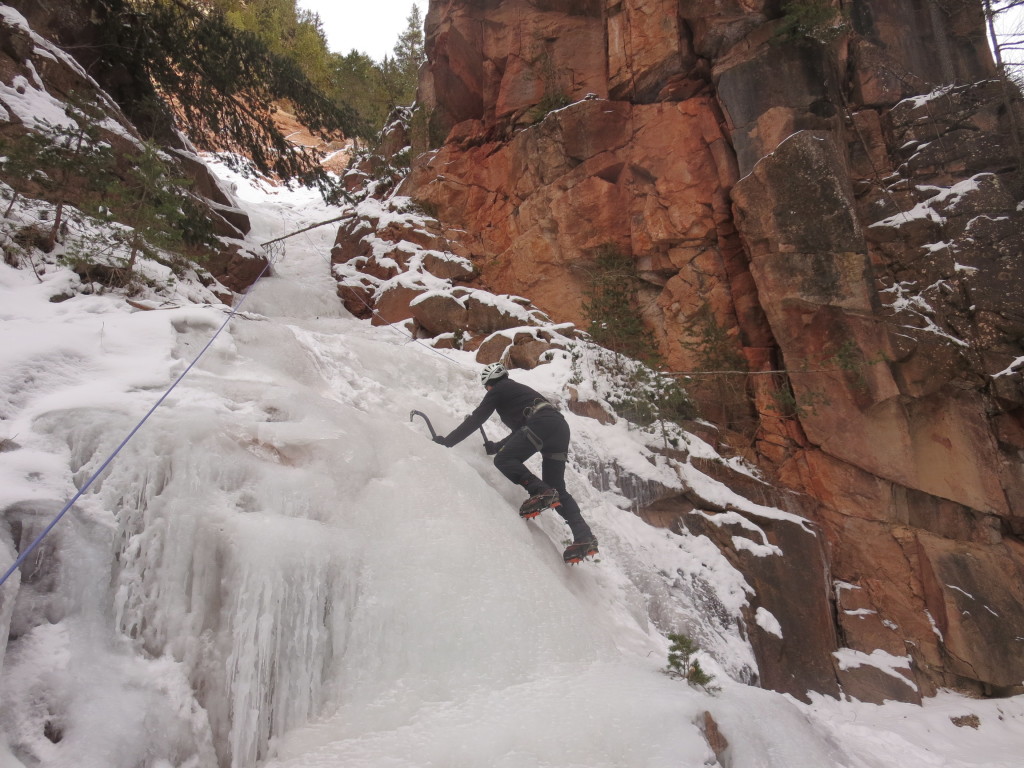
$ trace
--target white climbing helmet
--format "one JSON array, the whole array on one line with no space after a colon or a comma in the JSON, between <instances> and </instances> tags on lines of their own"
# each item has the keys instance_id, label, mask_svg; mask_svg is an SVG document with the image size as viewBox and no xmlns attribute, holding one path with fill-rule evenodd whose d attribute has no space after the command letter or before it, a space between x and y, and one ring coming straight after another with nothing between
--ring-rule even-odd
<instances>
[{"instance_id":1,"label":"white climbing helmet","mask_svg":"<svg viewBox=\"0 0 1024 768\"><path fill-rule=\"evenodd\" d=\"M501 363L493 363L484 367L481 373L481 383L485 386L494 381L508 375L507 369Z\"/></svg>"}]
</instances>

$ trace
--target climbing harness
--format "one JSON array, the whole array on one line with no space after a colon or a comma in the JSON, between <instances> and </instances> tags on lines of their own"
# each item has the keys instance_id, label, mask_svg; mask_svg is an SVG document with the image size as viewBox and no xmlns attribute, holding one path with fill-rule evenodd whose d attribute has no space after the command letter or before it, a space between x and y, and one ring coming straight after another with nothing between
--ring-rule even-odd
<instances>
[{"instance_id":1,"label":"climbing harness","mask_svg":"<svg viewBox=\"0 0 1024 768\"><path fill-rule=\"evenodd\" d=\"M524 435L537 451L540 452L543 458L564 462L568 462L568 456L566 452L554 453L547 453L543 451L543 442L539 436L528 426L523 426L521 429ZM528 420L540 411L547 409L553 409L557 412L553 404L545 400L537 400L533 405L524 409L524 417Z\"/></svg>"},{"instance_id":2,"label":"climbing harness","mask_svg":"<svg viewBox=\"0 0 1024 768\"><path fill-rule=\"evenodd\" d=\"M545 400L538 400L533 403L533 405L529 406L523 410L524 418L528 420L535 414L540 411L547 408L553 408L554 406L549 402Z\"/></svg>"}]
</instances>

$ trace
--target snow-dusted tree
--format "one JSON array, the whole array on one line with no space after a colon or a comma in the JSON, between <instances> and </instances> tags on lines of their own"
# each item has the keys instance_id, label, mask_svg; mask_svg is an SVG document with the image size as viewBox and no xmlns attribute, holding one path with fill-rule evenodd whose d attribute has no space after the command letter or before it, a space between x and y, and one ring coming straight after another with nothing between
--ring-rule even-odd
<instances>
[{"instance_id":1,"label":"snow-dusted tree","mask_svg":"<svg viewBox=\"0 0 1024 768\"><path fill-rule=\"evenodd\" d=\"M150 136L161 140L172 127L166 104L172 104L181 126L199 146L215 151L238 152L248 156L260 172L317 185L326 195L334 189L315 155L297 150L278 130L274 121L274 102L285 99L293 105L297 118L311 130L328 134L340 131L350 136L366 134L366 130L353 109L330 98L312 84L294 57L273 53L258 35L233 25L221 11L194 0L96 0L96 19L102 39L98 42L99 64L111 77L130 78L131 84L117 93L123 107Z\"/></svg>"},{"instance_id":2,"label":"snow-dusted tree","mask_svg":"<svg viewBox=\"0 0 1024 768\"><path fill-rule=\"evenodd\" d=\"M423 26L423 22L418 6L414 4L408 17L406 28L401 34L394 48L394 63L402 88L402 96L404 100L394 106L409 104L415 99L418 71L425 59Z\"/></svg>"},{"instance_id":3,"label":"snow-dusted tree","mask_svg":"<svg viewBox=\"0 0 1024 768\"><path fill-rule=\"evenodd\" d=\"M97 210L126 227L118 239L130 249L124 265L126 283L131 280L138 256L144 255L160 259L154 249L160 248L175 254L191 249L193 258L203 246L213 247L214 240L212 228L198 204L188 192L190 181L176 174L177 166L151 142L146 142L140 149L122 159L123 169L117 174L110 174L103 189L103 207Z\"/></svg>"},{"instance_id":4,"label":"snow-dusted tree","mask_svg":"<svg viewBox=\"0 0 1024 768\"><path fill-rule=\"evenodd\" d=\"M5 157L0 164L13 185L14 193L5 215L13 208L19 193L38 196L54 204L53 218L46 235L40 244L46 252L52 251L58 242L64 225L65 205L95 202L98 191L91 182L106 175L114 162L110 146L101 140L94 109L80 99L74 98L66 108L67 122L58 124L43 120L38 131L27 132L4 141L2 147Z\"/></svg>"}]
</instances>

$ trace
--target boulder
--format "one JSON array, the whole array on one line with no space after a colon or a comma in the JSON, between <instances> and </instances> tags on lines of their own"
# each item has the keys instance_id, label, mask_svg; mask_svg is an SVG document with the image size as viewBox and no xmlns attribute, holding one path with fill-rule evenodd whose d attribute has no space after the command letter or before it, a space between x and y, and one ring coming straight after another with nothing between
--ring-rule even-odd
<instances>
[{"instance_id":1,"label":"boulder","mask_svg":"<svg viewBox=\"0 0 1024 768\"><path fill-rule=\"evenodd\" d=\"M503 361L507 351L514 343L532 341L533 335L526 332L508 334L499 332L491 334L476 348L475 360L481 364L489 364Z\"/></svg>"},{"instance_id":2,"label":"boulder","mask_svg":"<svg viewBox=\"0 0 1024 768\"><path fill-rule=\"evenodd\" d=\"M772 152L792 134L802 130L829 131L837 126L839 119L838 110L831 95L830 68L825 65L826 51L818 46L782 45L771 40L768 28L764 28L759 44L735 53L712 68L712 74L723 109L728 119L741 175L747 174L760 159ZM775 73L771 78L762 77L763 72Z\"/></svg>"},{"instance_id":3,"label":"boulder","mask_svg":"<svg viewBox=\"0 0 1024 768\"><path fill-rule=\"evenodd\" d=\"M446 255L442 253L426 252L423 257L423 268L431 274L439 278L459 282L468 282L476 276L476 271L468 260Z\"/></svg>"},{"instance_id":4,"label":"boulder","mask_svg":"<svg viewBox=\"0 0 1024 768\"><path fill-rule=\"evenodd\" d=\"M478 295L472 294L466 300L467 317L466 323L472 333L491 333L516 327L523 324L521 317L515 316L499 305L486 300Z\"/></svg>"},{"instance_id":5,"label":"boulder","mask_svg":"<svg viewBox=\"0 0 1024 768\"><path fill-rule=\"evenodd\" d=\"M534 122L551 109L577 100L589 93L607 95L605 67L605 29L601 4L592 0L547 6L524 0L511 0L494 5L460 2L429 9L425 25L427 46L438 54L430 57L421 75L419 92L435 133L446 135L453 127L468 120L499 121L505 123Z\"/></svg>"},{"instance_id":6,"label":"boulder","mask_svg":"<svg viewBox=\"0 0 1024 768\"><path fill-rule=\"evenodd\" d=\"M373 314L373 304L375 293L374 287L361 284L339 283L337 293L347 311L360 319L369 319Z\"/></svg>"},{"instance_id":7,"label":"boulder","mask_svg":"<svg viewBox=\"0 0 1024 768\"><path fill-rule=\"evenodd\" d=\"M396 155L411 144L408 122L407 108L403 107L393 111L387 118L385 127L381 133L380 140L375 151L388 161L393 161Z\"/></svg>"},{"instance_id":8,"label":"boulder","mask_svg":"<svg viewBox=\"0 0 1024 768\"><path fill-rule=\"evenodd\" d=\"M928 3L914 4L872 0L854 5L849 20L856 34L850 54L850 70L858 104L891 105L906 97L925 92L934 84L956 82L979 82L995 76L991 57L978 53L987 49L981 3L962 3L941 7Z\"/></svg>"},{"instance_id":9,"label":"boulder","mask_svg":"<svg viewBox=\"0 0 1024 768\"><path fill-rule=\"evenodd\" d=\"M461 330L467 327L468 312L465 306L452 295L444 293L429 293L419 296L413 300L410 307L412 317L416 320L418 327L431 336L435 336L445 333L453 333L457 330Z\"/></svg>"},{"instance_id":10,"label":"boulder","mask_svg":"<svg viewBox=\"0 0 1024 768\"><path fill-rule=\"evenodd\" d=\"M610 413L601 403L595 400L581 400L577 389L573 387L568 387L569 397L566 405L571 412L584 417L594 419L603 424L610 424L616 421L614 414Z\"/></svg>"},{"instance_id":11,"label":"boulder","mask_svg":"<svg viewBox=\"0 0 1024 768\"><path fill-rule=\"evenodd\" d=\"M764 0L715 0L711 2L704 0L681 0L678 5L679 14L686 24L688 34L692 37L694 50L700 56L711 60L719 58L727 52L738 45L753 31L765 23L770 4Z\"/></svg>"},{"instance_id":12,"label":"boulder","mask_svg":"<svg viewBox=\"0 0 1024 768\"><path fill-rule=\"evenodd\" d=\"M331 264L344 264L359 258L367 258L373 253L372 248L365 236L371 234L374 230L366 221L355 216L342 223L339 227L331 253Z\"/></svg>"},{"instance_id":13,"label":"boulder","mask_svg":"<svg viewBox=\"0 0 1024 768\"><path fill-rule=\"evenodd\" d=\"M553 350L562 348L548 342L537 339L531 339L520 343L514 343L509 351L509 362L513 367L527 370L535 368L545 361L545 356Z\"/></svg>"},{"instance_id":14,"label":"boulder","mask_svg":"<svg viewBox=\"0 0 1024 768\"><path fill-rule=\"evenodd\" d=\"M378 295L374 304L375 312L371 321L373 325L381 325L397 323L414 317L414 311L411 306L414 300L425 293L425 289L419 289L398 285L393 285Z\"/></svg>"},{"instance_id":15,"label":"boulder","mask_svg":"<svg viewBox=\"0 0 1024 768\"><path fill-rule=\"evenodd\" d=\"M268 263L267 257L253 252L243 245L235 242L227 242L223 248L209 258L206 264L207 268L213 276L225 286L236 292L244 292L264 272Z\"/></svg>"},{"instance_id":16,"label":"boulder","mask_svg":"<svg viewBox=\"0 0 1024 768\"><path fill-rule=\"evenodd\" d=\"M808 693L814 691L839 696L839 688L831 654L838 648L838 640L831 614L823 547L819 537L791 522L756 519L756 525L766 532L767 544L778 549L779 554L755 554L751 548L736 546L734 536L744 539L750 535L746 529L736 525L718 525L706 514L689 514L680 520L695 535L705 535L724 549L745 575L755 592L745 613L748 634L757 659L761 685L808 702ZM778 621L782 637L764 629L755 618L758 609L765 609Z\"/></svg>"},{"instance_id":17,"label":"boulder","mask_svg":"<svg viewBox=\"0 0 1024 768\"><path fill-rule=\"evenodd\" d=\"M921 704L920 692L915 682L908 676L902 673L880 668L869 664L837 669L837 675L843 694L861 701L879 705L889 701L894 701Z\"/></svg>"},{"instance_id":18,"label":"boulder","mask_svg":"<svg viewBox=\"0 0 1024 768\"><path fill-rule=\"evenodd\" d=\"M653 0L642 5L630 3L617 4L610 9L606 21L608 81L610 98L646 102L655 101L670 80L691 70L696 62L696 56L684 31L676 0Z\"/></svg>"}]
</instances>

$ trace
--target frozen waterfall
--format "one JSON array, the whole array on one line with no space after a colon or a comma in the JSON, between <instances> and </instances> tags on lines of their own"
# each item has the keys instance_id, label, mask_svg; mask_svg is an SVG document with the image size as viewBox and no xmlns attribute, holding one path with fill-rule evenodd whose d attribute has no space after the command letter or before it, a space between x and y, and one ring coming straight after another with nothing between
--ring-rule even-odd
<instances>
[{"instance_id":1,"label":"frozen waterfall","mask_svg":"<svg viewBox=\"0 0 1024 768\"><path fill-rule=\"evenodd\" d=\"M648 527L629 511L628 499L590 486L583 466L570 467L569 484L603 545L600 562L567 569L559 557L568 530L554 514L526 524L515 514L523 494L500 476L473 438L450 450L435 445L408 412L421 409L445 432L475 406L481 393L470 354L430 349L397 330L354 320L340 307L327 262L333 231L325 228L296 238L202 361L5 590L0 619L10 614L11 638L2 669L0 767L174 768L492 766L641 767L720 764L700 730L705 710L729 733L731 766L766 767L883 766L889 754L919 755L915 741L895 736L881 749L852 750L846 716L822 703L817 721L803 704L735 682L756 668L738 617L748 587L709 541ZM3 422L0 503L11 524L0 532L0 554L10 562L14 540L28 541L110 452L223 322L224 308L183 302L176 308L133 313L114 297L92 296L51 304L68 275L56 270L42 283L0 264L0 305L6 339L0 395ZM260 240L330 215L306 193L242 186ZM637 438L623 424L600 427L570 414L578 453L641 466L653 482L680 482L658 463L636 458ZM684 630L702 638L702 661L723 688L715 697L664 675L667 631ZM558 362L514 375L540 390L557 394L569 370Z\"/></svg>"}]
</instances>

